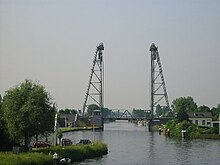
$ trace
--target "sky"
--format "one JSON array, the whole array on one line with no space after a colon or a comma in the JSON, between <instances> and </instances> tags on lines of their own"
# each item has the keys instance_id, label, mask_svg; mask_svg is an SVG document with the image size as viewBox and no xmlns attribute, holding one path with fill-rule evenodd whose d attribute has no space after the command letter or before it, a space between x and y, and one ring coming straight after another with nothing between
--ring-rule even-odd
<instances>
[{"instance_id":1,"label":"sky","mask_svg":"<svg viewBox=\"0 0 220 165\"><path fill-rule=\"evenodd\" d=\"M220 102L220 53L220 0L99 0L0 0L0 94L3 96L7 90L29 79L39 82L49 93L59 108L69 108L82 109L89 78L92 66L92 62L97 44L103 42L105 48L103 52L104 60L104 75L105 79L104 90L104 106L110 108L130 109L134 108L149 109L150 105L150 83L150 54L149 47L154 42L158 47L167 89L170 105L175 98L192 96L198 106L205 105L215 108Z\"/></svg>"}]
</instances>

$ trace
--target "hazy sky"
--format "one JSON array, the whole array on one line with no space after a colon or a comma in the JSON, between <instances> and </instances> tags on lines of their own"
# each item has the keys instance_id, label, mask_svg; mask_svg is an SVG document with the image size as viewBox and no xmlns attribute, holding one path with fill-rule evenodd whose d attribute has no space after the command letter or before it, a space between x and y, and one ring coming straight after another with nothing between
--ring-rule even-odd
<instances>
[{"instance_id":1,"label":"hazy sky","mask_svg":"<svg viewBox=\"0 0 220 165\"><path fill-rule=\"evenodd\" d=\"M138 108L149 109L149 90L150 56L149 47L153 41L158 46L170 103L176 98L183 96L192 96L198 105L217 106L220 102L220 4L220 0L0 0L0 92L3 96L5 91L27 79L31 79L44 85L55 101L59 108L82 108L91 70L93 57L98 43L103 42L105 47L104 53L105 69L105 106L109 108Z\"/></svg>"}]
</instances>

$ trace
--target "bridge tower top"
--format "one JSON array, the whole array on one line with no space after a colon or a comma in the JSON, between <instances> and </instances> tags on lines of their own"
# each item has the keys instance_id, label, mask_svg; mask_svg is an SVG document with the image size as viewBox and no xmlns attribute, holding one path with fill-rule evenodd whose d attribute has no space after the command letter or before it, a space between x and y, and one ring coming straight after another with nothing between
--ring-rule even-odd
<instances>
[{"instance_id":1,"label":"bridge tower top","mask_svg":"<svg viewBox=\"0 0 220 165\"><path fill-rule=\"evenodd\" d=\"M155 108L159 103L163 105L160 106L171 108L170 107L168 99L168 96L166 88L165 81L164 77L161 63L159 55L158 48L153 42L150 47L151 55L151 84L150 88L151 102L150 106L151 110L151 116L153 119L153 113L154 115Z\"/></svg>"}]
</instances>

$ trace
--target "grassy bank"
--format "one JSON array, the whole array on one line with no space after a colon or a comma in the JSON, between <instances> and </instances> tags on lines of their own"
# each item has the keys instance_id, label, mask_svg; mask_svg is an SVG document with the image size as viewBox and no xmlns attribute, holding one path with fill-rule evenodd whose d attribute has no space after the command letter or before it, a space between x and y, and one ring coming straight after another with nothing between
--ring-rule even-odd
<instances>
[{"instance_id":1,"label":"grassy bank","mask_svg":"<svg viewBox=\"0 0 220 165\"><path fill-rule=\"evenodd\" d=\"M13 154L10 152L0 152L0 164L7 165L52 165L53 163L52 155L56 152L59 156L61 158L63 157L70 158L72 163L73 162L74 162L92 158L99 157L108 153L107 145L102 143L93 143L95 144L83 145L75 145L63 147L59 146L55 146L48 148L44 148L36 150L33 151L29 153L25 153Z\"/></svg>"},{"instance_id":2,"label":"grassy bank","mask_svg":"<svg viewBox=\"0 0 220 165\"><path fill-rule=\"evenodd\" d=\"M108 151L107 146L106 144L100 143L93 143L95 144L83 145L77 145L67 146L63 147L59 146L47 148L41 149L34 152L37 152L47 154L52 153L50 154L54 154L56 152L60 157L64 157L69 158L73 161L71 162L80 161L86 159L97 157L99 157L103 155L107 154Z\"/></svg>"},{"instance_id":3,"label":"grassy bank","mask_svg":"<svg viewBox=\"0 0 220 165\"><path fill-rule=\"evenodd\" d=\"M52 165L53 163L52 157L50 155L46 155L42 153L26 153L12 154L12 152L0 152L0 164L5 165Z\"/></svg>"}]
</instances>

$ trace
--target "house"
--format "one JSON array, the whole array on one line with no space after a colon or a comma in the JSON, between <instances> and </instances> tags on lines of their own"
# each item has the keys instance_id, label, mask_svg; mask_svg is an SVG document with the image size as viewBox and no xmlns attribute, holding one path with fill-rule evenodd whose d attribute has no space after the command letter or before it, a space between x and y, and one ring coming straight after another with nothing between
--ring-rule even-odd
<instances>
[{"instance_id":1,"label":"house","mask_svg":"<svg viewBox=\"0 0 220 165\"><path fill-rule=\"evenodd\" d=\"M219 128L219 136L220 134L220 113L219 116L218 120L214 121L212 121L212 126L210 127L214 127Z\"/></svg>"},{"instance_id":2,"label":"house","mask_svg":"<svg viewBox=\"0 0 220 165\"><path fill-rule=\"evenodd\" d=\"M195 124L202 126L206 126L211 127L212 125L212 113L210 112L189 112L187 113L190 121Z\"/></svg>"},{"instance_id":3,"label":"house","mask_svg":"<svg viewBox=\"0 0 220 165\"><path fill-rule=\"evenodd\" d=\"M101 114L101 110L94 110L92 113L92 117L90 121L90 123L91 125L101 127L102 125L102 119Z\"/></svg>"},{"instance_id":4,"label":"house","mask_svg":"<svg viewBox=\"0 0 220 165\"><path fill-rule=\"evenodd\" d=\"M77 114L60 114L60 122L61 120L60 126L63 127L75 127L75 124L77 120L78 116Z\"/></svg>"}]
</instances>

